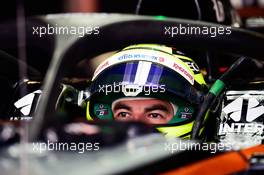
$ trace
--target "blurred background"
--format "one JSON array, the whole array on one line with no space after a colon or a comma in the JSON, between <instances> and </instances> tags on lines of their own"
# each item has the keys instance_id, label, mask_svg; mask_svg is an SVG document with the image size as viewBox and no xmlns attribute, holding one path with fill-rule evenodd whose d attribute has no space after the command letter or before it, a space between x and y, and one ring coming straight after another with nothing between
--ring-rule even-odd
<instances>
[{"instance_id":1,"label":"blurred background","mask_svg":"<svg viewBox=\"0 0 264 175\"><path fill-rule=\"evenodd\" d=\"M83 13L120 13L129 14L152 15L159 15L178 18L198 20L228 25L245 28L259 32L264 33L264 0L187 0L183 1L163 0L55 0L12 0L10 1L5 1L0 7L0 37L2 42L0 42L0 50L4 51L9 54L15 57L14 60L19 57L17 47L17 16L24 16L29 17L48 14ZM28 27L28 32L26 46L27 63L38 70L43 75L45 75L54 47L54 40L53 36L47 36L40 38L32 36L32 28ZM26 25L31 26L36 26L35 21L31 21ZM7 65L5 72L10 72ZM13 74L17 74L15 70Z\"/></svg>"},{"instance_id":2,"label":"blurred background","mask_svg":"<svg viewBox=\"0 0 264 175\"><path fill-rule=\"evenodd\" d=\"M137 4L140 0L55 0L57 1L51 0L39 1L33 0L13 0L9 1L5 1L1 6L0 9L0 21L14 19L16 16L16 12L17 2L21 2L24 4L26 16L30 16L46 14L55 13L78 12L105 12L128 13L135 13ZM156 15L160 14L168 16L190 18L190 19L197 18L197 14L192 12L196 12L195 0L180 1L148 0L142 0L140 9L138 14L154 14ZM264 0L230 0L232 5L243 19L255 16L264 16ZM208 5L216 0L198 0L198 1L202 7L204 3ZM229 0L225 0L222 2L229 2Z\"/></svg>"}]
</instances>

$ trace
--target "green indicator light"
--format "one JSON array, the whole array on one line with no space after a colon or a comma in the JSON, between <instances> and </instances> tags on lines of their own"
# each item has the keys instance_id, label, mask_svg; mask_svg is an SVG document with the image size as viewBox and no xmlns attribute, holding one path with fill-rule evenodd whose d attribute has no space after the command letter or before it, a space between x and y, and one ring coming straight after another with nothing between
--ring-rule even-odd
<instances>
[{"instance_id":1,"label":"green indicator light","mask_svg":"<svg viewBox=\"0 0 264 175\"><path fill-rule=\"evenodd\" d=\"M168 17L162 16L155 16L154 19L160 20L164 20Z\"/></svg>"}]
</instances>

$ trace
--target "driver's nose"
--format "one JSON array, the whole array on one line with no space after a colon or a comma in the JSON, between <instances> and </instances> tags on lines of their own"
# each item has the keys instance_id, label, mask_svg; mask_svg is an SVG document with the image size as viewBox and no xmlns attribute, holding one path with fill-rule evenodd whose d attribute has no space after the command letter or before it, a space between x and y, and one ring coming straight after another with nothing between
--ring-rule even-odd
<instances>
[{"instance_id":1,"label":"driver's nose","mask_svg":"<svg viewBox=\"0 0 264 175\"><path fill-rule=\"evenodd\" d=\"M135 114L131 114L133 115L132 118L133 121L141 122L145 122L144 118L144 114L142 113L133 113Z\"/></svg>"}]
</instances>

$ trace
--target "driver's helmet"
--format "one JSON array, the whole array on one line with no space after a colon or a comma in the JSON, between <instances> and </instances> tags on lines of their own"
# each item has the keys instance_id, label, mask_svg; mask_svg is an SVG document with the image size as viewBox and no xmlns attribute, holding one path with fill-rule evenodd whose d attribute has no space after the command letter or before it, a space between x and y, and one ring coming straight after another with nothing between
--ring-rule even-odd
<instances>
[{"instance_id":1,"label":"driver's helmet","mask_svg":"<svg viewBox=\"0 0 264 175\"><path fill-rule=\"evenodd\" d=\"M194 61L180 52L173 48L162 45L152 44L137 44L125 48L105 60L98 66L93 75L91 85L89 88L91 94L87 104L86 116L88 120L113 120L113 104L122 99L156 99L163 100L170 103L173 109L173 117L167 123L159 124L155 124L156 129L168 136L174 136L178 137L189 138L198 108L202 101L207 87L202 74Z\"/></svg>"}]
</instances>

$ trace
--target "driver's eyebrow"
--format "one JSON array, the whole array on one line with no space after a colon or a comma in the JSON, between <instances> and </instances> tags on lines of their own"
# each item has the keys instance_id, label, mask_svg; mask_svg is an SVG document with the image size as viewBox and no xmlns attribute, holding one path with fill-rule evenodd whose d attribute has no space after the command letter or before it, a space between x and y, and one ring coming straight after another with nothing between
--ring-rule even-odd
<instances>
[{"instance_id":1,"label":"driver's eyebrow","mask_svg":"<svg viewBox=\"0 0 264 175\"><path fill-rule=\"evenodd\" d=\"M164 105L160 104L155 104L151 106L144 109L146 110L143 111L148 112L155 110L159 110L163 111L167 113L169 113L169 109Z\"/></svg>"},{"instance_id":2,"label":"driver's eyebrow","mask_svg":"<svg viewBox=\"0 0 264 175\"><path fill-rule=\"evenodd\" d=\"M116 103L117 104L113 107L113 111L116 110L123 109L127 109L125 110L131 111L131 107L127 105L122 103L123 102L120 102Z\"/></svg>"}]
</instances>

